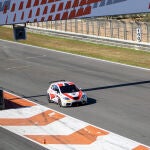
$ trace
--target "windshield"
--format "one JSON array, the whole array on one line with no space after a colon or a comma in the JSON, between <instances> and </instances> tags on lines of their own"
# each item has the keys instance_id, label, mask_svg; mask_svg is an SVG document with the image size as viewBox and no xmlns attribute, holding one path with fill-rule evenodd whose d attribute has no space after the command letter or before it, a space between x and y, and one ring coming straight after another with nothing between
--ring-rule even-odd
<instances>
[{"instance_id":1,"label":"windshield","mask_svg":"<svg viewBox=\"0 0 150 150\"><path fill-rule=\"evenodd\" d=\"M62 93L69 93L78 92L80 90L74 85L68 85L64 86L61 86L60 89Z\"/></svg>"}]
</instances>

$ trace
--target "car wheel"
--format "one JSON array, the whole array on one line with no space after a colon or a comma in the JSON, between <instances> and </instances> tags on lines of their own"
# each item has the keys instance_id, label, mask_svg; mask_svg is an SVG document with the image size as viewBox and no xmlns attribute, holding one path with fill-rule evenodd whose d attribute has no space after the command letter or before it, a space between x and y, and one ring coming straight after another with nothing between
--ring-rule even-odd
<instances>
[{"instance_id":1,"label":"car wheel","mask_svg":"<svg viewBox=\"0 0 150 150\"><path fill-rule=\"evenodd\" d=\"M88 102L84 101L83 100L82 105L86 105L87 103Z\"/></svg>"},{"instance_id":2,"label":"car wheel","mask_svg":"<svg viewBox=\"0 0 150 150\"><path fill-rule=\"evenodd\" d=\"M62 103L60 99L58 100L58 104L61 108L62 107Z\"/></svg>"},{"instance_id":3,"label":"car wheel","mask_svg":"<svg viewBox=\"0 0 150 150\"><path fill-rule=\"evenodd\" d=\"M47 94L47 98L49 103L52 103L52 99L51 101L49 94Z\"/></svg>"}]
</instances>

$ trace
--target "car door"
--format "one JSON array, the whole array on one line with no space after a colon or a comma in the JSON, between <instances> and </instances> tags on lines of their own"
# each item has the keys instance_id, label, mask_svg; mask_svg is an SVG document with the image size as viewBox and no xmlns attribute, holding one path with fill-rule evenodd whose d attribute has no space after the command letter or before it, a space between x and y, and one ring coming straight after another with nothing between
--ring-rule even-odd
<instances>
[{"instance_id":1,"label":"car door","mask_svg":"<svg viewBox=\"0 0 150 150\"><path fill-rule=\"evenodd\" d=\"M59 93L59 89L57 85L52 85L51 87L50 96L51 100L52 100L57 103L58 103L59 96L58 98Z\"/></svg>"}]
</instances>

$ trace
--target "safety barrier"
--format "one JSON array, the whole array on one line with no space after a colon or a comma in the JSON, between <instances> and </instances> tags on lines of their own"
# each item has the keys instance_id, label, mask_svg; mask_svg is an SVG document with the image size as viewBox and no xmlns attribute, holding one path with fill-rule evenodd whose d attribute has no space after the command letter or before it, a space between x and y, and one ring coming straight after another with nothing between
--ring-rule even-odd
<instances>
[{"instance_id":1,"label":"safety barrier","mask_svg":"<svg viewBox=\"0 0 150 150\"><path fill-rule=\"evenodd\" d=\"M135 49L137 50L150 51L150 43L140 42L132 41L128 40L124 40L115 38L111 38L98 36L92 35L82 34L78 33L68 32L56 30L54 30L43 28L31 26L28 25L27 27L27 31L40 34L48 35L52 36L50 35L65 37L69 38L76 39L88 42L90 42L98 44L102 44L117 46L122 47Z\"/></svg>"}]
</instances>

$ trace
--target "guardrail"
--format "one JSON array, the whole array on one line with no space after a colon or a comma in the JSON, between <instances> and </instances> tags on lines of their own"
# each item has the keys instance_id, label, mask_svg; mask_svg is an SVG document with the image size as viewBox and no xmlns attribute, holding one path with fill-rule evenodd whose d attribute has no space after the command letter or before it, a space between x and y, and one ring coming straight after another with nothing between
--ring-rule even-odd
<instances>
[{"instance_id":1,"label":"guardrail","mask_svg":"<svg viewBox=\"0 0 150 150\"><path fill-rule=\"evenodd\" d=\"M102 44L121 47L130 48L138 50L149 51L150 53L150 43L140 42L125 40L124 40L113 38L104 37L92 35L83 34L70 32L67 32L56 30L47 29L38 27L28 26L27 27L27 31L40 34L49 35L59 36L69 38L80 40L88 42L90 42L98 44Z\"/></svg>"}]
</instances>

